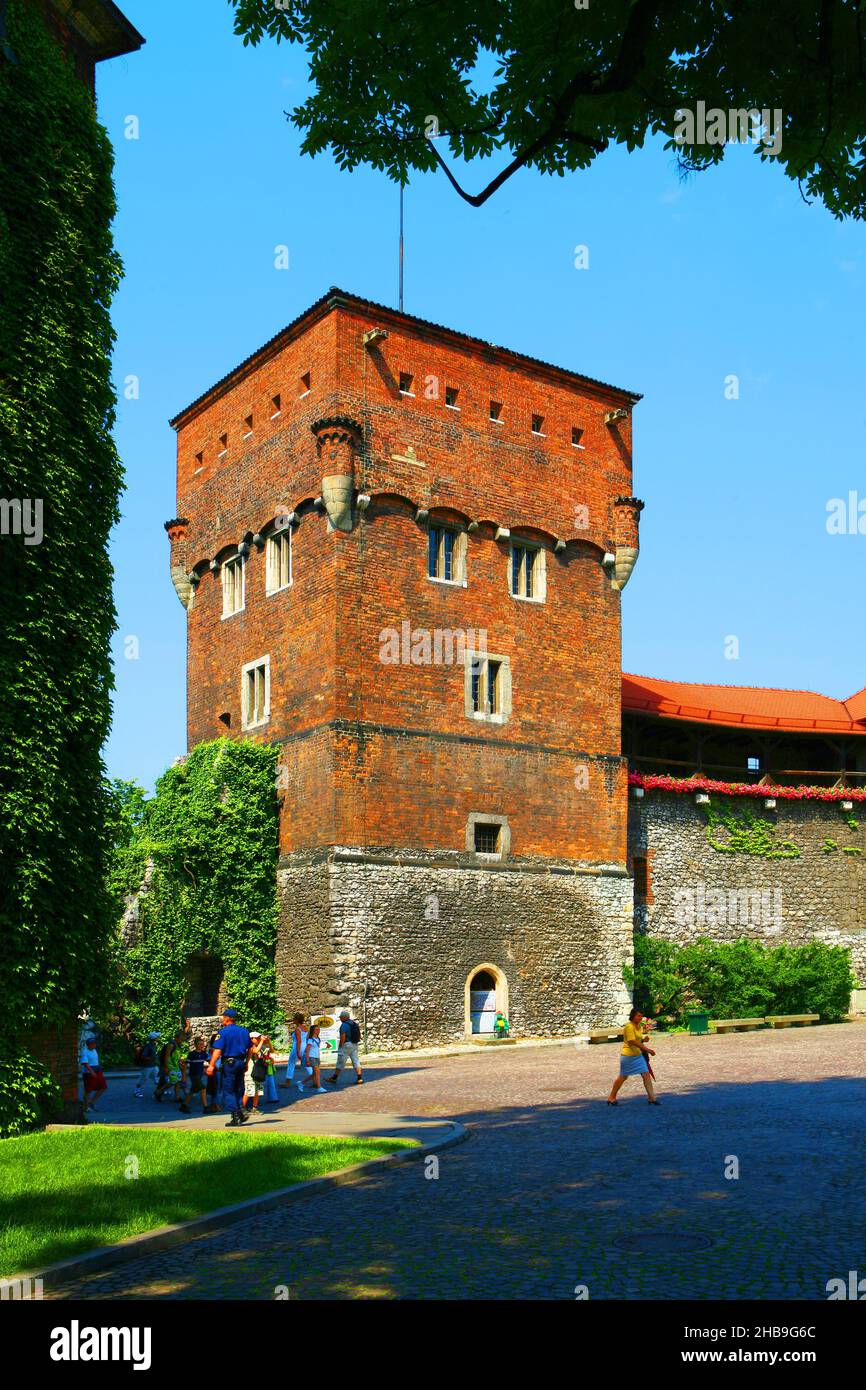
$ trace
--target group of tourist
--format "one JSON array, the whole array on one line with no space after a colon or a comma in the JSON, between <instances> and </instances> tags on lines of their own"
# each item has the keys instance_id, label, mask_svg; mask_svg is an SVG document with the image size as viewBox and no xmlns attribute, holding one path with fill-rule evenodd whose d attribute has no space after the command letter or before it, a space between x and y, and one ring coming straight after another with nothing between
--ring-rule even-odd
<instances>
[{"instance_id":1,"label":"group of tourist","mask_svg":"<svg viewBox=\"0 0 866 1390\"><path fill-rule=\"evenodd\" d=\"M189 1022L158 1049L161 1035L152 1031L136 1052L140 1070L134 1097L141 1098L152 1088L154 1099L161 1103L169 1095L177 1104L181 1113L191 1114L191 1105L198 1099L202 1113L217 1114L221 1108L230 1111L229 1125L239 1125L265 1106L279 1104L275 1047L269 1035L239 1025L237 1010L228 1007L222 1015L222 1027L206 1040L202 1035L188 1039ZM321 1023L308 1020L304 1013L296 1013L292 1019L291 1041L285 1080L280 1084L285 1090L294 1086L297 1094L325 1094L321 1076ZM348 1010L341 1012L336 1068L327 1081L335 1086L345 1065L352 1065L358 1085L363 1079L359 1053L361 1029Z\"/></svg>"}]
</instances>

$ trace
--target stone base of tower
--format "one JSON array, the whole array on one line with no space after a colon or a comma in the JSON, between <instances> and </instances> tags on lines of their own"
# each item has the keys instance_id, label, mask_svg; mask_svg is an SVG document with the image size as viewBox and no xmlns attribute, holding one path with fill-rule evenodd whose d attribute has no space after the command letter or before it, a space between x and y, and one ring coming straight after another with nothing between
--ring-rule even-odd
<instances>
[{"instance_id":1,"label":"stone base of tower","mask_svg":"<svg viewBox=\"0 0 866 1390\"><path fill-rule=\"evenodd\" d=\"M623 965L632 962L632 882L622 869L511 861L502 866L478 865L461 856L402 851L394 854L340 848L283 855L278 868L280 907L276 960L280 1002L289 1019L295 1011L331 1013L348 1006L361 1023L367 1049L381 1051L454 1043L472 1034L473 980L495 986L495 1007L508 1015L513 1035L572 1037L576 1031L622 1023L631 999L623 980Z\"/></svg>"}]
</instances>

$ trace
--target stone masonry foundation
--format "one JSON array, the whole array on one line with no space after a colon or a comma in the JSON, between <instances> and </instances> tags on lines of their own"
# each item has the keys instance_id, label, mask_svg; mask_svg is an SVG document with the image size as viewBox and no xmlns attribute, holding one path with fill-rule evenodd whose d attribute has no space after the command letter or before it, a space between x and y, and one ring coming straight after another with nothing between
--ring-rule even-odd
<instances>
[{"instance_id":1,"label":"stone masonry foundation","mask_svg":"<svg viewBox=\"0 0 866 1390\"><path fill-rule=\"evenodd\" d=\"M276 959L281 1004L289 1017L296 1010L333 1013L348 1006L361 1023L367 1047L384 1050L448 1043L465 1038L469 1030L468 983L477 970L484 967L496 980L496 1006L508 1013L513 1034L525 1036L569 1036L582 1029L621 1023L630 1001L621 970L632 961L632 883L620 869L513 862L491 865L467 862L476 857L402 852L398 856L346 848L283 856L279 869L280 915Z\"/></svg>"}]
</instances>

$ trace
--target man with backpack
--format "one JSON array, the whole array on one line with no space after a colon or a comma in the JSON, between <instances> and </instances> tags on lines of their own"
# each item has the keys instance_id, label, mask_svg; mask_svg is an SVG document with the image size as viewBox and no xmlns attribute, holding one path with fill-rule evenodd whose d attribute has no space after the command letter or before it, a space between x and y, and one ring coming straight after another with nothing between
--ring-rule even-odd
<instances>
[{"instance_id":1,"label":"man with backpack","mask_svg":"<svg viewBox=\"0 0 866 1390\"><path fill-rule=\"evenodd\" d=\"M356 1078L356 1084L361 1084L363 1080L358 1049L361 1039L361 1031L358 1022L352 1019L348 1010L343 1010L340 1015L340 1026L338 1044L338 1054L335 1072L326 1079L331 1084L337 1084L340 1072L347 1062L351 1062Z\"/></svg>"}]
</instances>

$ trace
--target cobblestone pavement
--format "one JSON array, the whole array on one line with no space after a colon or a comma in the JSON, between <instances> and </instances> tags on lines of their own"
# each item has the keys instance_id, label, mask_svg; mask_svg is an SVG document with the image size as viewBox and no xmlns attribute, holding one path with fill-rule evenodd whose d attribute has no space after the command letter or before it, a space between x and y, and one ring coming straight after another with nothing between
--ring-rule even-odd
<instances>
[{"instance_id":1,"label":"cobblestone pavement","mask_svg":"<svg viewBox=\"0 0 866 1390\"><path fill-rule=\"evenodd\" d=\"M471 1127L468 1141L441 1155L438 1178L426 1176L424 1163L406 1165L361 1184L322 1194L182 1246L67 1285L55 1295L92 1298L274 1298L282 1285L291 1299L408 1298L573 1299L577 1285L586 1285L590 1298L825 1299L827 1279L866 1271L866 1025L850 1024L705 1038L673 1036L656 1039L660 1108L647 1106L639 1078L627 1082L615 1112L603 1102L618 1063L618 1046L543 1048L376 1064L362 1088L343 1080L337 1094L298 1101L312 1112L353 1111L454 1116ZM739 1164L739 1178L725 1176L732 1156Z\"/></svg>"}]
</instances>

